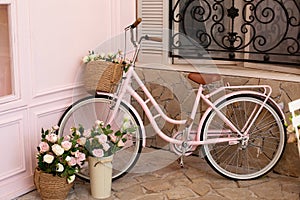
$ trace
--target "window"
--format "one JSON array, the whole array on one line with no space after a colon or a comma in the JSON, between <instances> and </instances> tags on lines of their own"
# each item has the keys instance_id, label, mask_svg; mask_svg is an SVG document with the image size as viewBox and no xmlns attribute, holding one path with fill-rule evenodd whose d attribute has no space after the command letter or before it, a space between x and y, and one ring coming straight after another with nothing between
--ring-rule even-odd
<instances>
[{"instance_id":1,"label":"window","mask_svg":"<svg viewBox=\"0 0 300 200\"><path fill-rule=\"evenodd\" d=\"M6 96L12 94L12 72L11 65L12 61L11 54L11 49L10 45L11 45L10 38L10 34L9 13L9 5L7 4L0 4L0 72L1 70L0 77L0 97Z\"/></svg>"}]
</instances>

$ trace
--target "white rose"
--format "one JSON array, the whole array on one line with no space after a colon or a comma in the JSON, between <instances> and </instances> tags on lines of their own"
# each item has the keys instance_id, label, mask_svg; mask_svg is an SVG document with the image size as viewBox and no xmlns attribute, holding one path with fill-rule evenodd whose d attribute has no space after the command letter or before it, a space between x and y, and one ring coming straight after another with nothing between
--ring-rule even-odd
<instances>
[{"instance_id":1,"label":"white rose","mask_svg":"<svg viewBox=\"0 0 300 200\"><path fill-rule=\"evenodd\" d=\"M64 159L68 162L72 159L70 158L72 157L68 156Z\"/></svg>"},{"instance_id":2,"label":"white rose","mask_svg":"<svg viewBox=\"0 0 300 200\"><path fill-rule=\"evenodd\" d=\"M59 129L59 127L60 126L56 125L51 128L55 131Z\"/></svg>"},{"instance_id":3,"label":"white rose","mask_svg":"<svg viewBox=\"0 0 300 200\"><path fill-rule=\"evenodd\" d=\"M126 121L122 124L121 131L121 132L125 132L127 129L131 127L131 125L130 121Z\"/></svg>"},{"instance_id":4,"label":"white rose","mask_svg":"<svg viewBox=\"0 0 300 200\"><path fill-rule=\"evenodd\" d=\"M64 166L60 163L59 162L56 166L56 171L59 172L63 172L64 170Z\"/></svg>"},{"instance_id":5,"label":"white rose","mask_svg":"<svg viewBox=\"0 0 300 200\"><path fill-rule=\"evenodd\" d=\"M48 154L44 155L43 160L43 161L49 164L51 164L53 162L54 158L54 156Z\"/></svg>"},{"instance_id":6,"label":"white rose","mask_svg":"<svg viewBox=\"0 0 300 200\"><path fill-rule=\"evenodd\" d=\"M50 142L54 143L58 140L58 136L54 133L53 133L46 135L46 139Z\"/></svg>"},{"instance_id":7,"label":"white rose","mask_svg":"<svg viewBox=\"0 0 300 200\"><path fill-rule=\"evenodd\" d=\"M289 133L293 133L295 130L292 124L287 127L287 132Z\"/></svg>"},{"instance_id":8,"label":"white rose","mask_svg":"<svg viewBox=\"0 0 300 200\"><path fill-rule=\"evenodd\" d=\"M104 122L99 120L96 120L95 123L97 126L103 126L104 124Z\"/></svg>"},{"instance_id":9,"label":"white rose","mask_svg":"<svg viewBox=\"0 0 300 200\"><path fill-rule=\"evenodd\" d=\"M82 59L84 63L88 63L90 60L89 56L84 56L86 57L82 57L84 58Z\"/></svg>"},{"instance_id":10,"label":"white rose","mask_svg":"<svg viewBox=\"0 0 300 200\"><path fill-rule=\"evenodd\" d=\"M75 175L73 175L67 178L67 182L70 184L71 183L75 180Z\"/></svg>"},{"instance_id":11,"label":"white rose","mask_svg":"<svg viewBox=\"0 0 300 200\"><path fill-rule=\"evenodd\" d=\"M58 144L54 144L52 147L52 151L58 156L62 155L64 153L64 149L59 145Z\"/></svg>"},{"instance_id":12,"label":"white rose","mask_svg":"<svg viewBox=\"0 0 300 200\"><path fill-rule=\"evenodd\" d=\"M84 146L86 142L86 138L84 137L82 137L78 139L77 142L79 145Z\"/></svg>"}]
</instances>

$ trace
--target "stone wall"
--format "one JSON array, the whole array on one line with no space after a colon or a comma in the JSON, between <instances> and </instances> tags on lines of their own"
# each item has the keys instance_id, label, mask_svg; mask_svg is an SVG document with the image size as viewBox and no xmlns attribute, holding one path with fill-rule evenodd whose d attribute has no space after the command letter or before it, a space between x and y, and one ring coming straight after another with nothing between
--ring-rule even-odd
<instances>
[{"instance_id":1,"label":"stone wall","mask_svg":"<svg viewBox=\"0 0 300 200\"><path fill-rule=\"evenodd\" d=\"M196 93L194 89L198 88L198 84L191 81L186 78L186 73L159 70L145 69L138 70L139 75L146 84L147 87L157 101L160 106L171 118L178 119L184 119L189 115L192 108ZM228 83L231 85L270 85L272 88L272 98L277 102L282 104L284 112L287 118L290 116L288 109L288 102L300 98L300 90L299 83L293 82L265 79L231 76L222 76L223 84ZM298 151L296 144L287 144L285 152L283 157L274 170L279 173L290 176L299 177L300 175L300 161ZM155 132L150 125L148 120L143 111L136 101L132 99L132 103L138 111L144 121L147 135L147 146L157 148L170 149L169 144L161 139ZM178 132L182 131L183 127L178 125L173 125L164 121L161 117L157 117L156 120L164 133L171 137ZM198 109L196 122L206 109L206 105L201 103L200 108ZM133 84L137 92L144 98L144 95L140 88L139 89L134 81ZM157 115L152 107L153 106L148 102L148 106L153 112L153 116ZM215 88L206 88L204 92L209 92ZM290 124L289 120L286 121Z\"/></svg>"}]
</instances>

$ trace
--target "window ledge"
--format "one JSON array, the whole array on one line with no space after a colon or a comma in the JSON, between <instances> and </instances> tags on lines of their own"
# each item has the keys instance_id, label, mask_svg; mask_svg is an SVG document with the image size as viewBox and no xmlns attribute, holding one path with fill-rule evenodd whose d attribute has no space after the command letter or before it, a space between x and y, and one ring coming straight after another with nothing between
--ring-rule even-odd
<instances>
[{"instance_id":1,"label":"window ledge","mask_svg":"<svg viewBox=\"0 0 300 200\"><path fill-rule=\"evenodd\" d=\"M198 71L204 73L218 73L222 75L257 78L268 79L279 80L293 82L300 82L300 70L295 67L289 66L281 66L252 63L245 63L244 66L237 65L231 64L221 64L213 65L214 67L208 65L202 66L197 67L197 71L192 65L188 64L166 64L168 65L160 64L149 64L137 63L136 66L139 67L155 69L172 70L188 72L193 72Z\"/></svg>"}]
</instances>

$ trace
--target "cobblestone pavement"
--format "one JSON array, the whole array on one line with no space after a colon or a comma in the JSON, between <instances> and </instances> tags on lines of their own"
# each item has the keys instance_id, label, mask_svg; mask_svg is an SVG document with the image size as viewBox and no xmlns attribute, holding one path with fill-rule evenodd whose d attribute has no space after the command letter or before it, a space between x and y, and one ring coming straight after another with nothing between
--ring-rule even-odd
<instances>
[{"instance_id":1,"label":"cobblestone pavement","mask_svg":"<svg viewBox=\"0 0 300 200\"><path fill-rule=\"evenodd\" d=\"M133 174L131 173L113 182L112 187L112 196L106 200L169 200L173 199L196 200L200 199L209 200L250 200L254 199L287 200L300 200L300 179L271 173L266 176L256 180L246 181L234 181L224 178L213 171L204 160L196 156L185 157L185 167L181 169L176 160L163 168L150 172ZM68 200L92 200L89 189L89 183L77 180L73 188L68 197ZM18 200L36 200L40 199L39 195L36 190L16 199ZM156 162L160 161L158 158Z\"/></svg>"}]
</instances>

